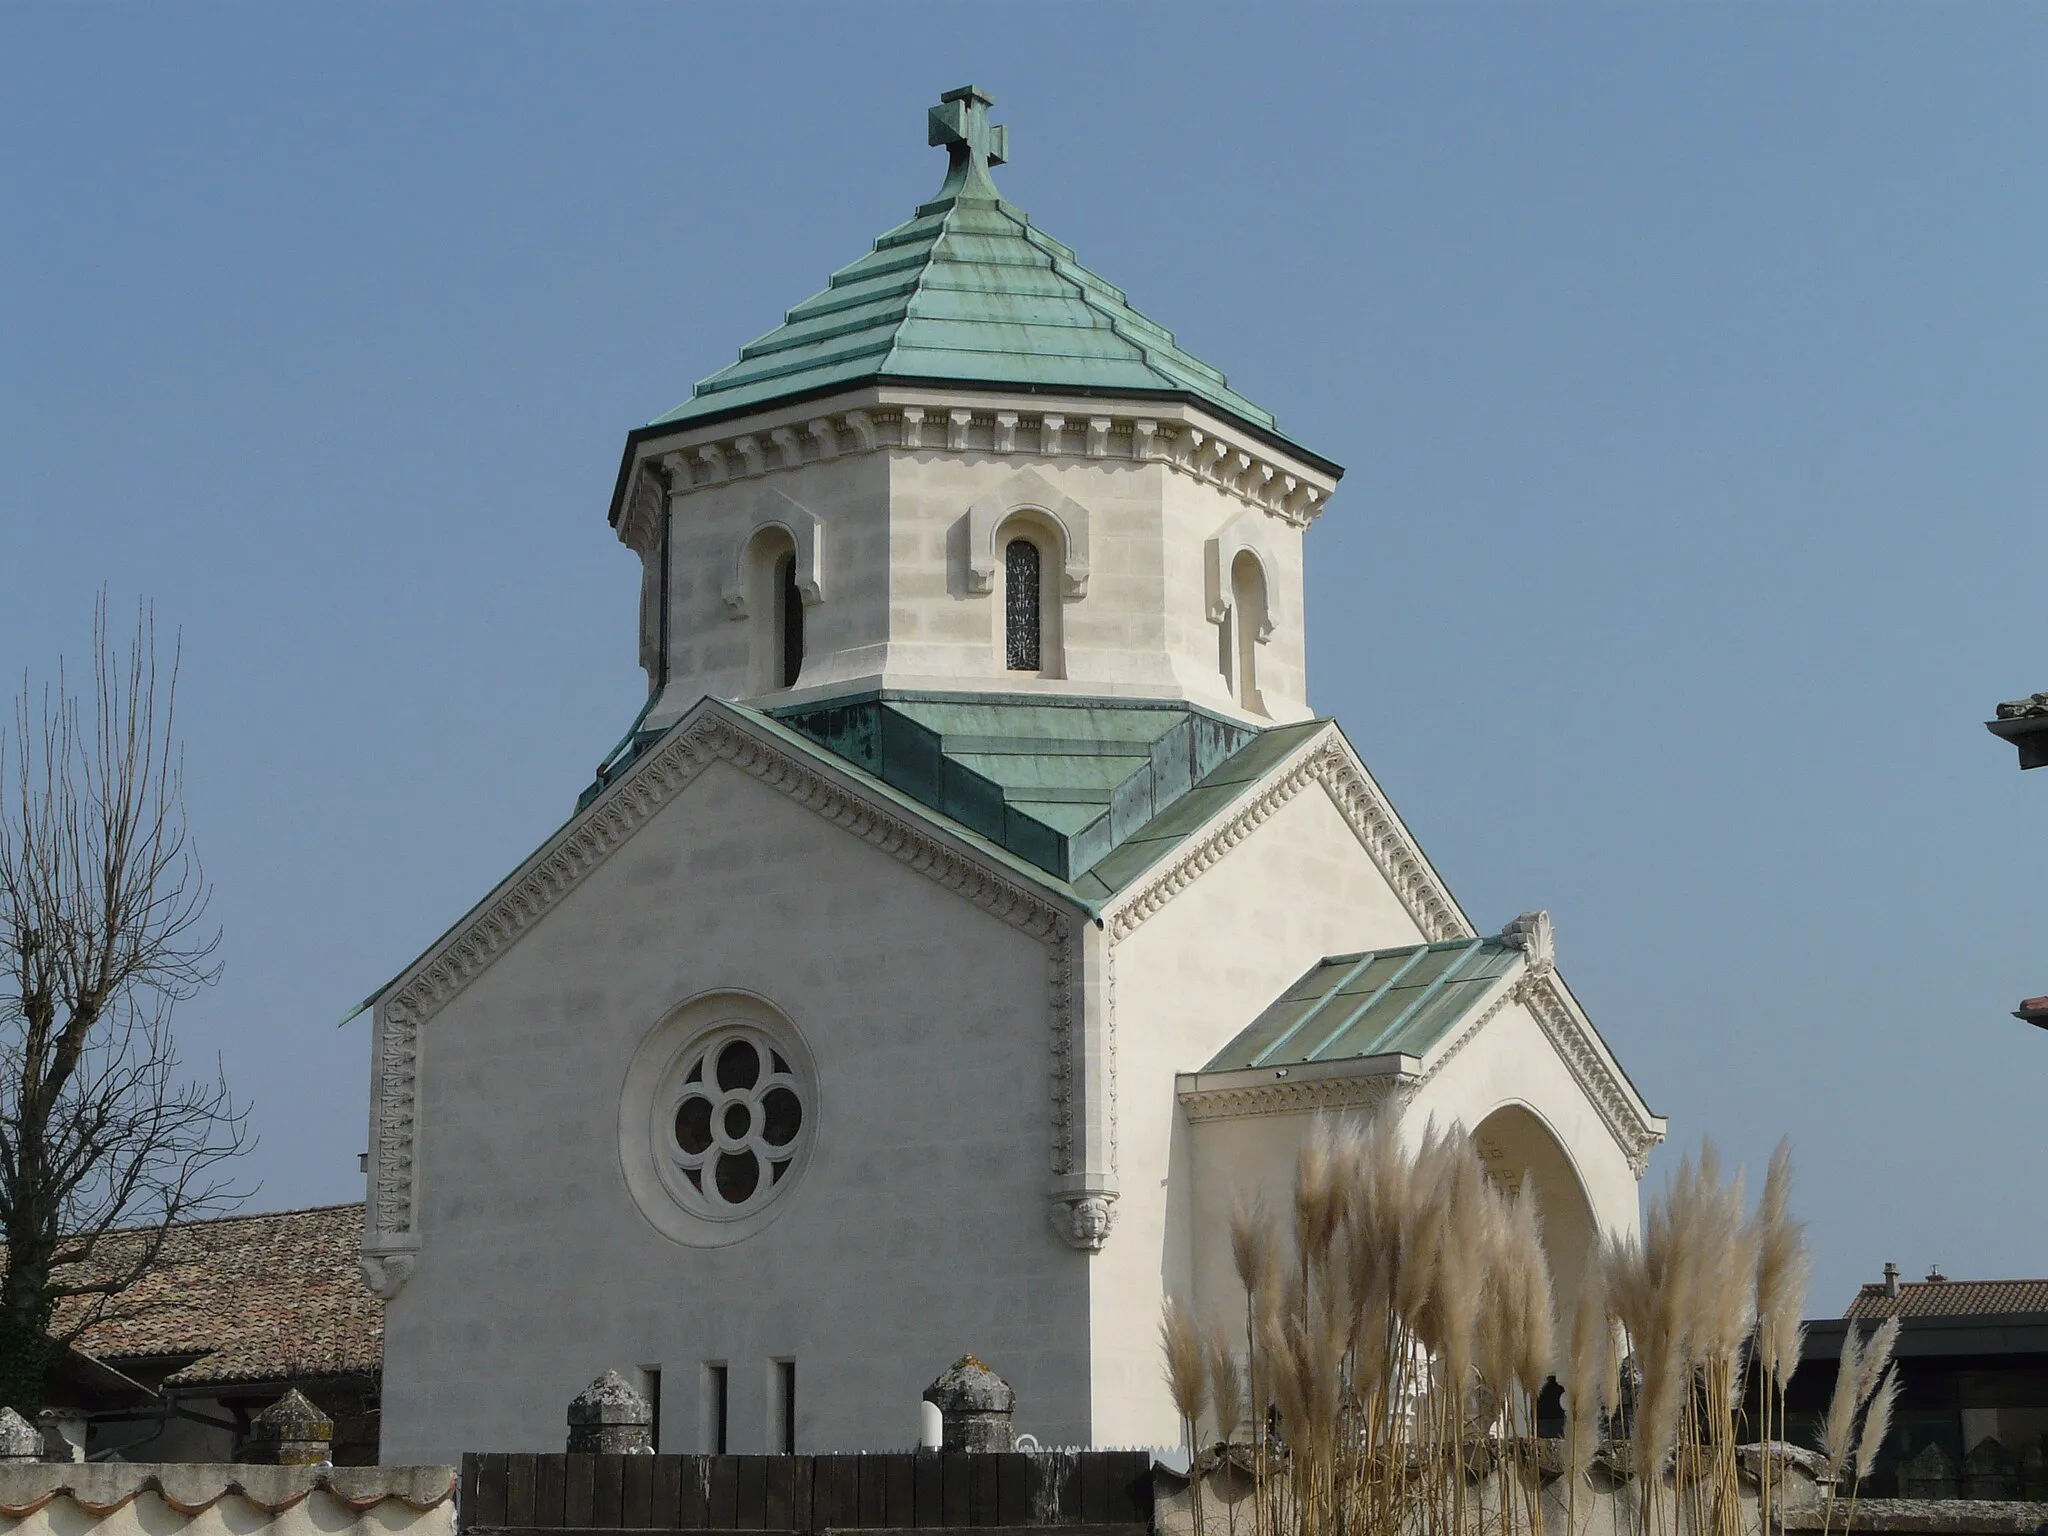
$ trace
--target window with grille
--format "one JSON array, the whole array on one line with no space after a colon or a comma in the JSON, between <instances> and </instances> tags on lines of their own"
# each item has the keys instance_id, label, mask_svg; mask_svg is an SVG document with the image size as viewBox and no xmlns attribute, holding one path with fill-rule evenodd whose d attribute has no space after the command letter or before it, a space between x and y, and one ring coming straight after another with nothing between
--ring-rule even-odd
<instances>
[{"instance_id":1,"label":"window with grille","mask_svg":"<svg viewBox=\"0 0 2048 1536\"><path fill-rule=\"evenodd\" d=\"M1042 666L1041 558L1039 547L1028 539L1018 538L1008 541L1004 553L1006 663L1008 670L1039 671Z\"/></svg>"}]
</instances>

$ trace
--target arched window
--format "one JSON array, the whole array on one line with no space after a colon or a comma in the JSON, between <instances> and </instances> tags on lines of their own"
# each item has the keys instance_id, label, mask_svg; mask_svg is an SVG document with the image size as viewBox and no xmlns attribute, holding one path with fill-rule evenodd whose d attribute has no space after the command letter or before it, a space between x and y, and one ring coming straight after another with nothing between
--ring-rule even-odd
<instances>
[{"instance_id":1,"label":"arched window","mask_svg":"<svg viewBox=\"0 0 2048 1536\"><path fill-rule=\"evenodd\" d=\"M1006 668L1015 671L1040 672L1043 660L1042 557L1038 545L1027 538L1010 538L1004 549L1005 650Z\"/></svg>"},{"instance_id":2,"label":"arched window","mask_svg":"<svg viewBox=\"0 0 2048 1536\"><path fill-rule=\"evenodd\" d=\"M1230 573L1231 607L1227 623L1225 643L1228 648L1233 693L1240 707L1260 715L1267 714L1259 689L1257 675L1257 646L1268 621L1265 576L1257 559L1249 550L1240 550L1233 561Z\"/></svg>"},{"instance_id":3,"label":"arched window","mask_svg":"<svg viewBox=\"0 0 2048 1536\"><path fill-rule=\"evenodd\" d=\"M806 621L805 604L798 578L801 555L789 530L773 523L757 530L746 544L742 564L744 611L748 626L747 693L756 697L796 685L804 662Z\"/></svg>"},{"instance_id":4,"label":"arched window","mask_svg":"<svg viewBox=\"0 0 2048 1536\"><path fill-rule=\"evenodd\" d=\"M796 555L793 549L782 553L775 564L775 632L778 638L777 655L777 686L785 688L795 686L801 671L804 654L804 606L796 578Z\"/></svg>"}]
</instances>

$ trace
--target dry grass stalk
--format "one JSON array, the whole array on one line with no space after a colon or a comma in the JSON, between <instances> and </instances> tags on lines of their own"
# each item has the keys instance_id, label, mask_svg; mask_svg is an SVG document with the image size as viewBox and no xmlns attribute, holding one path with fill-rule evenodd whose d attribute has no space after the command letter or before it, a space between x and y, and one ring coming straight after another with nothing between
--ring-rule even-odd
<instances>
[{"instance_id":1,"label":"dry grass stalk","mask_svg":"<svg viewBox=\"0 0 2048 1536\"><path fill-rule=\"evenodd\" d=\"M1560 1363L1548 1257L1534 1197L1508 1195L1487 1176L1466 1134L1426 1127L1409 1151L1397 1120L1388 1115L1354 1128L1322 1123L1305 1142L1292 1192L1291 1231L1283 1236L1258 1206L1240 1206L1231 1218L1231 1253L1244 1294L1246 1339L1243 1372L1218 1327L1197 1351L1221 1433L1234 1430L1241 1400L1251 1427L1257 1533L1271 1536L1542 1536L1535 1402L1554 1366L1566 1376L1564 1466L1574 1527L1577 1489L1597 1453L1606 1416L1627 1440L1614 1464L1631 1468L1640 1536L1733 1536L1739 1512L1734 1458L1748 1355L1759 1360L1765 1419L1801 1349L1796 1317L1807 1283L1802 1228L1789 1217L1789 1156L1780 1148L1754 1215L1745 1214L1741 1176L1726 1177L1710 1143L1651 1202L1640 1238L1610 1239L1580 1261L1581 1289L1568 1299L1568 1347ZM1874 1459L1896 1376L1868 1375L1860 1340L1845 1368L1844 1458ZM1265 1436L1268 1405L1277 1410L1281 1439ZM1164 1329L1172 1384L1175 1331ZM1189 1418L1185 1378L1175 1404Z\"/></svg>"}]
</instances>

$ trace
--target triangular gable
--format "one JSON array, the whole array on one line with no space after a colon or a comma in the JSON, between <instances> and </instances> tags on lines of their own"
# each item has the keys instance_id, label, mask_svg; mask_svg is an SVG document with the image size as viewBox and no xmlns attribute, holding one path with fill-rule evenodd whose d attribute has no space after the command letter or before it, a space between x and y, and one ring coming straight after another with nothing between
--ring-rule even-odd
<instances>
[{"instance_id":1,"label":"triangular gable","mask_svg":"<svg viewBox=\"0 0 2048 1536\"><path fill-rule=\"evenodd\" d=\"M416 1250L414 1168L419 1029L713 762L726 762L1046 945L1053 1066L1052 1163L1056 1174L1072 1159L1073 1032L1076 1004L1076 930L1087 909L1042 872L902 796L764 716L709 697L702 701L408 968L375 996L375 1101L371 1176L363 1259L364 1276L377 1295L393 1295L409 1275Z\"/></svg>"}]
</instances>

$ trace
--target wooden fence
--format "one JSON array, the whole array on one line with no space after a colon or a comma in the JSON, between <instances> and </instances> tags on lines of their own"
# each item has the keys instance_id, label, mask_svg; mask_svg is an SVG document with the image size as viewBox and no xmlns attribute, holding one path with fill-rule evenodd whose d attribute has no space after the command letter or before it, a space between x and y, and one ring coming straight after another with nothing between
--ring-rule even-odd
<instances>
[{"instance_id":1,"label":"wooden fence","mask_svg":"<svg viewBox=\"0 0 2048 1536\"><path fill-rule=\"evenodd\" d=\"M1063 1528L1072 1536L1149 1531L1153 1512L1152 1457L1145 1450L994 1454L915 1452L856 1455L732 1455L466 1454L462 1461L457 1522L465 1533L638 1530L791 1533L797 1536L851 1529L930 1530L999 1527Z\"/></svg>"}]
</instances>

